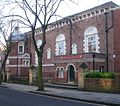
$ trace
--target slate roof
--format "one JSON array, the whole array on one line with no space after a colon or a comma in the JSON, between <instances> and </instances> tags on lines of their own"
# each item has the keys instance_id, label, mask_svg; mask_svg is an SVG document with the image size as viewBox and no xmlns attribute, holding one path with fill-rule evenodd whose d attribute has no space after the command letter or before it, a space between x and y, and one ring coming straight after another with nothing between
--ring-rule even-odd
<instances>
[{"instance_id":1,"label":"slate roof","mask_svg":"<svg viewBox=\"0 0 120 106\"><path fill-rule=\"evenodd\" d=\"M17 29L15 29L11 34L11 40L14 41L19 41L26 40L27 37L26 34L22 33Z\"/></svg>"}]
</instances>

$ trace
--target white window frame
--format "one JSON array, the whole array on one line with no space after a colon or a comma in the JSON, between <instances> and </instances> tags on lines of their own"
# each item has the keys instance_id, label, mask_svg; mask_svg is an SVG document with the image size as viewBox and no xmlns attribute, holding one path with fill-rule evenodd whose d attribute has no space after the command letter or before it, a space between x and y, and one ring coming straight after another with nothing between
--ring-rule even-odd
<instances>
[{"instance_id":1,"label":"white window frame","mask_svg":"<svg viewBox=\"0 0 120 106\"><path fill-rule=\"evenodd\" d=\"M77 44L72 44L72 54L77 54Z\"/></svg>"},{"instance_id":2,"label":"white window frame","mask_svg":"<svg viewBox=\"0 0 120 106\"><path fill-rule=\"evenodd\" d=\"M54 54L59 55L65 55L66 53L66 45L65 38L64 34L61 34L57 36L56 39L56 53Z\"/></svg>"},{"instance_id":3,"label":"white window frame","mask_svg":"<svg viewBox=\"0 0 120 106\"><path fill-rule=\"evenodd\" d=\"M58 73L57 77L60 78L64 78L64 68L62 66L61 68L57 68L57 73Z\"/></svg>"},{"instance_id":4,"label":"white window frame","mask_svg":"<svg viewBox=\"0 0 120 106\"><path fill-rule=\"evenodd\" d=\"M101 52L99 50L100 48L99 43L100 45L99 38L97 28L93 26L90 27L85 30L83 44L84 42L83 47L84 45L83 51L86 52ZM93 37L95 39L92 40ZM91 49L89 48L91 45ZM91 39L91 42L90 40Z\"/></svg>"},{"instance_id":5,"label":"white window frame","mask_svg":"<svg viewBox=\"0 0 120 106\"><path fill-rule=\"evenodd\" d=\"M24 52L24 43L19 43L18 46L18 54L23 54ZM20 47L22 47L21 51L20 52Z\"/></svg>"}]
</instances>

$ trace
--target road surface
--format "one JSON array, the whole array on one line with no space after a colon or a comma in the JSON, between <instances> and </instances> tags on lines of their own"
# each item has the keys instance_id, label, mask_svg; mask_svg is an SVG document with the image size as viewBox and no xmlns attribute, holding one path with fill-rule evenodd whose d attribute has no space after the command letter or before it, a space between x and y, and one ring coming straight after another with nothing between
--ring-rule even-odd
<instances>
[{"instance_id":1,"label":"road surface","mask_svg":"<svg viewBox=\"0 0 120 106\"><path fill-rule=\"evenodd\" d=\"M52 97L40 95L34 94L23 92L13 90L8 88L2 87L0 87L0 106L100 106L102 105L93 104L79 101L75 101L63 99Z\"/></svg>"}]
</instances>

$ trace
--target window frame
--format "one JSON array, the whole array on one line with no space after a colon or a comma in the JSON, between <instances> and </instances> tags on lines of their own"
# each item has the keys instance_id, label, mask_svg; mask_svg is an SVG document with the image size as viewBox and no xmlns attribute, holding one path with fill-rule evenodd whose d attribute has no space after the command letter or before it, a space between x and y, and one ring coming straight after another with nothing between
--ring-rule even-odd
<instances>
[{"instance_id":1,"label":"window frame","mask_svg":"<svg viewBox=\"0 0 120 106\"><path fill-rule=\"evenodd\" d=\"M100 43L99 40L98 32L96 27L92 26L90 27L89 27L85 30L84 34L84 38L83 43L84 41L83 46L84 46L83 50L85 53L88 52L97 52L95 53L99 52L100 47L99 44Z\"/></svg>"},{"instance_id":2,"label":"window frame","mask_svg":"<svg viewBox=\"0 0 120 106\"><path fill-rule=\"evenodd\" d=\"M23 65L28 66L30 65L30 60L26 59L23 59L22 62Z\"/></svg>"},{"instance_id":3,"label":"window frame","mask_svg":"<svg viewBox=\"0 0 120 106\"><path fill-rule=\"evenodd\" d=\"M56 39L56 46L55 44L56 48L56 53L54 54L59 55L65 55L66 53L66 45L65 38L64 34L61 34L57 36Z\"/></svg>"},{"instance_id":4,"label":"window frame","mask_svg":"<svg viewBox=\"0 0 120 106\"><path fill-rule=\"evenodd\" d=\"M72 54L77 54L77 44L73 43L75 44L72 44Z\"/></svg>"},{"instance_id":5,"label":"window frame","mask_svg":"<svg viewBox=\"0 0 120 106\"><path fill-rule=\"evenodd\" d=\"M18 46L18 54L23 54L24 52L24 43L19 43ZM21 49L20 51L20 47L22 47Z\"/></svg>"},{"instance_id":6,"label":"window frame","mask_svg":"<svg viewBox=\"0 0 120 106\"><path fill-rule=\"evenodd\" d=\"M63 80L64 76L64 68L63 67L59 67L58 69L57 67L57 76L58 78L62 78Z\"/></svg>"}]
</instances>

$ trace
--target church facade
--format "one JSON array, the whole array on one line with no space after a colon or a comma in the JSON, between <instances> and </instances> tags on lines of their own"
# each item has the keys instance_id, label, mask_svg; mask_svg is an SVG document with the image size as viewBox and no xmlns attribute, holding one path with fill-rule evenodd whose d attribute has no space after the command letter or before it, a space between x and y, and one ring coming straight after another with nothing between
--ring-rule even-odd
<instances>
[{"instance_id":1,"label":"church facade","mask_svg":"<svg viewBox=\"0 0 120 106\"><path fill-rule=\"evenodd\" d=\"M46 38L47 42L44 50L43 61L43 76L45 80L49 80L50 79L59 82L74 82L76 83L78 79L78 75L77 74L79 69L81 65L87 66L88 69L91 70L103 72L109 71L112 72L120 73L120 39L120 18L119 20L120 14L120 7L112 2L108 2L108 3L101 5L85 11L64 18L55 22L48 26L46 34ZM10 71L11 75L23 76L27 76L30 65L31 64L37 67L37 59L38 61L36 54L32 45L32 43L30 48L30 46L26 46L25 41L26 40L22 40L18 43L17 43L10 55L8 59L9 61L7 65L7 69ZM41 45L42 40L41 37L41 33L40 29L36 29L36 33L37 45ZM26 42L30 44L30 41Z\"/></svg>"}]
</instances>

